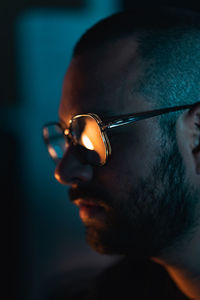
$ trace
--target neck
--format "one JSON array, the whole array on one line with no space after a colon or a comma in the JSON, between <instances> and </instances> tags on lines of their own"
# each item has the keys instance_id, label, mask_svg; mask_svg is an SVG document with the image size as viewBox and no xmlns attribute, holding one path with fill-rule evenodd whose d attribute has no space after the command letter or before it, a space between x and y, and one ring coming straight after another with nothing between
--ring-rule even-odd
<instances>
[{"instance_id":1,"label":"neck","mask_svg":"<svg viewBox=\"0 0 200 300\"><path fill-rule=\"evenodd\" d=\"M171 277L177 285L182 292L190 299L196 300L200 300L200 274L194 274L196 273L192 271L194 270L188 270L181 268L168 265L167 267L166 265L166 270L167 270Z\"/></svg>"},{"instance_id":2,"label":"neck","mask_svg":"<svg viewBox=\"0 0 200 300\"><path fill-rule=\"evenodd\" d=\"M172 247L163 253L158 257L152 259L165 267L165 268L181 291L190 299L196 300L200 300L200 226L196 231L192 238L188 239L187 238L187 242L181 243L181 246Z\"/></svg>"}]
</instances>

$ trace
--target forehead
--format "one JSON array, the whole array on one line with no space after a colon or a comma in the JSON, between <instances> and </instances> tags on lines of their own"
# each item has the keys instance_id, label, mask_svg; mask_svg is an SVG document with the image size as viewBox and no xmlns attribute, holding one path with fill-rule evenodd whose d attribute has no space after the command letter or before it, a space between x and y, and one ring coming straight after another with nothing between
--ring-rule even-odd
<instances>
[{"instance_id":1,"label":"forehead","mask_svg":"<svg viewBox=\"0 0 200 300\"><path fill-rule=\"evenodd\" d=\"M143 73L144 65L137 53L138 45L137 41L129 38L127 39L117 41L113 44L108 46L103 49L96 49L78 57L73 58L68 69L64 80L62 96L59 111L60 118L67 124L74 114L94 112L103 117L120 114L140 111L141 109L145 109L146 103L140 96L133 93L134 87Z\"/></svg>"}]
</instances>

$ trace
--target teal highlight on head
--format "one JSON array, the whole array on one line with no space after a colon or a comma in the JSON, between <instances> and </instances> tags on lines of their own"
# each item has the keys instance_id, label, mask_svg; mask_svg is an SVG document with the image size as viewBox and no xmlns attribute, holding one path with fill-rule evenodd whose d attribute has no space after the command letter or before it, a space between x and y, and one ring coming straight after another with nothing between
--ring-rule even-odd
<instances>
[{"instance_id":1,"label":"teal highlight on head","mask_svg":"<svg viewBox=\"0 0 200 300\"><path fill-rule=\"evenodd\" d=\"M189 26L183 26L181 27L177 27L166 30L151 31L138 34L138 40L140 44L138 52L144 62L145 68L143 76L136 89L133 88L132 93L136 92L144 96L147 100L151 102L155 108L175 106L176 105L192 104L200 101L200 29ZM177 117L183 112L179 112L165 115L159 117L160 125L165 135L169 136L171 138L175 136L175 125Z\"/></svg>"},{"instance_id":2,"label":"teal highlight on head","mask_svg":"<svg viewBox=\"0 0 200 300\"><path fill-rule=\"evenodd\" d=\"M155 105L159 107L164 106L195 103L200 100L200 30L195 28L178 27L162 31L147 32L140 34L139 41L140 45L138 51L146 65L143 77L137 91L153 101Z\"/></svg>"},{"instance_id":3,"label":"teal highlight on head","mask_svg":"<svg viewBox=\"0 0 200 300\"><path fill-rule=\"evenodd\" d=\"M139 43L138 54L142 60L144 68L144 73L138 80L137 84L129 87L131 93L138 93L144 96L146 100L151 102L155 108L167 107L177 105L191 104L200 101L200 14L191 11L169 7L161 7L144 9L140 7L129 11L125 11L111 16L99 22L92 27L88 29L75 46L73 56L79 56L94 50L103 48L113 44L116 40L130 38L137 39ZM175 123L175 119L181 112L173 113L159 117L163 128L174 128ZM130 70L134 66L130 66Z\"/></svg>"}]
</instances>

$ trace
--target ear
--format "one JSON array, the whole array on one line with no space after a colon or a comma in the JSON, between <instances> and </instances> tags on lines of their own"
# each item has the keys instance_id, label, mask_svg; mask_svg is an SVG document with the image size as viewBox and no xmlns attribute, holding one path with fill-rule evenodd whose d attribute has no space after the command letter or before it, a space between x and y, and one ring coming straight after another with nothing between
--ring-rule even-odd
<instances>
[{"instance_id":1,"label":"ear","mask_svg":"<svg viewBox=\"0 0 200 300\"><path fill-rule=\"evenodd\" d=\"M183 119L184 124L185 128L185 134L186 134L185 138L187 139L186 144L188 140L189 151L192 157L193 162L196 175L200 175L200 102L197 102L185 115Z\"/></svg>"}]
</instances>

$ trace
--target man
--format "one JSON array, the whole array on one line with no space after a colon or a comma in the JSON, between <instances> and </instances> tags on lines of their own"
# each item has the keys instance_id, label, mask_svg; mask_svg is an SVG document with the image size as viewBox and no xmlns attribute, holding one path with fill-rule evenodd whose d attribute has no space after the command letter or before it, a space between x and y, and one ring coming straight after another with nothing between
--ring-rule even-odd
<instances>
[{"instance_id":1,"label":"man","mask_svg":"<svg viewBox=\"0 0 200 300\"><path fill-rule=\"evenodd\" d=\"M98 252L109 254L121 254L126 257L123 262L107 271L93 286L84 299L108 299L119 296L127 298L131 291L133 299L200 299L200 73L200 16L194 13L168 8L160 8L153 11L139 9L114 15L98 23L84 34L75 47L72 60L65 77L59 113L59 124L49 124L44 127L44 137L50 154L56 163L55 178L61 183L70 187L70 200L80 208L80 216L86 229L87 242Z\"/></svg>"}]
</instances>

